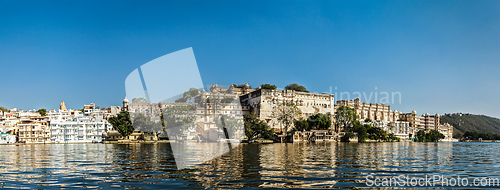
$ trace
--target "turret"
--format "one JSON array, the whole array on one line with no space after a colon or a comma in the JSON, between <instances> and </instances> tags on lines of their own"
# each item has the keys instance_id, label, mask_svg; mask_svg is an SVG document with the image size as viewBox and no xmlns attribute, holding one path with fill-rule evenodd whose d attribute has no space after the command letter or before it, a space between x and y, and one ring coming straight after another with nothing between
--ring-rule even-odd
<instances>
[{"instance_id":1,"label":"turret","mask_svg":"<svg viewBox=\"0 0 500 190\"><path fill-rule=\"evenodd\" d=\"M124 101L123 99L123 104L122 111L128 111L129 101L125 95Z\"/></svg>"}]
</instances>

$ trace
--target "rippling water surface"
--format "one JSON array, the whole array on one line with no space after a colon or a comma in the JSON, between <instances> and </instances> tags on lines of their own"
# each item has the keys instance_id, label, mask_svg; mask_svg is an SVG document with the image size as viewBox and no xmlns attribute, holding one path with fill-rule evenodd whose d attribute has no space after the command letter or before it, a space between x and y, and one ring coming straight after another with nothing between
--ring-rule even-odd
<instances>
[{"instance_id":1,"label":"rippling water surface","mask_svg":"<svg viewBox=\"0 0 500 190\"><path fill-rule=\"evenodd\" d=\"M242 144L229 152L204 164L182 170L177 170L170 146L166 143L148 144L65 144L9 145L0 145L0 188L55 189L65 188L140 189L194 189L217 188L262 188L266 187L279 188L366 188L366 175L377 177L392 177L402 175L413 177L423 177L427 175L441 175L450 177L473 178L483 177L500 178L500 143L420 143L402 142L400 143L317 143L273 144Z\"/></svg>"}]
</instances>

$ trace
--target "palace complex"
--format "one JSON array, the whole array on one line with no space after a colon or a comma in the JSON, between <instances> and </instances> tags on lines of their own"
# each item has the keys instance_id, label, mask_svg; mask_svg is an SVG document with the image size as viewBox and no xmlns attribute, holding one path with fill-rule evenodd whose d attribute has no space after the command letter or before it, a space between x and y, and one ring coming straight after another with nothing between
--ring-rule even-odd
<instances>
[{"instance_id":1,"label":"palace complex","mask_svg":"<svg viewBox=\"0 0 500 190\"><path fill-rule=\"evenodd\" d=\"M152 122L157 124L161 122L162 114L165 119L169 114L178 120L184 118L193 118L193 126L188 128L177 138L204 140L215 140L227 137L231 139L242 139L244 135L243 120L243 115L247 113L254 113L277 133L285 132L283 123L278 120L275 114L275 110L284 105L294 104L301 113L293 119L306 119L311 116L319 113L327 115L331 120L331 127L327 130L310 132L322 135L322 139L330 139L343 133L341 128L336 128L334 115L339 107L346 106L354 109L361 124L368 124L382 129L402 139L414 139L418 130L436 130L445 135L445 140L452 140L453 126L441 123L439 114L431 115L427 113L419 116L414 109L411 113L403 113L397 110L391 110L390 106L385 104L361 102L360 97L353 100L336 100L333 94L325 93L314 93L291 90L262 89L260 86L252 90L248 84L238 86L234 85L224 88L215 84L209 87L209 91L194 89L196 96L178 99L183 101L153 103L141 102L130 102L126 97L123 101L122 107L116 105L106 109L100 109L93 103L84 106L82 110L67 109L63 100L60 105L58 110L48 110L45 117L34 111L23 111L15 109L0 113L0 143L24 142L29 143L53 143L98 142L105 140L116 140L123 139L106 119L117 114L121 111L129 111L133 122L139 113ZM139 131L144 129L134 125L136 129L128 139L157 139L156 135L161 128L156 128L151 131ZM182 112L162 113L164 110L181 107L193 109ZM231 126L231 131L224 131L221 125ZM232 121L240 121L238 125L231 124ZM293 123L287 130L294 128Z\"/></svg>"}]
</instances>

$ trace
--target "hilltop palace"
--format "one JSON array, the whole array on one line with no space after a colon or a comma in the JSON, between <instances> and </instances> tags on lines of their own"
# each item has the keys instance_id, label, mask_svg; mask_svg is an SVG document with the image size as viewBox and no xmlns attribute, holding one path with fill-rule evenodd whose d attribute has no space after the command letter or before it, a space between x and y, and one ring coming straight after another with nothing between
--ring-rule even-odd
<instances>
[{"instance_id":1,"label":"hilltop palace","mask_svg":"<svg viewBox=\"0 0 500 190\"><path fill-rule=\"evenodd\" d=\"M194 129L186 131L182 138L215 139L219 138L225 134L216 125L215 119L222 116L242 120L245 113L255 113L260 119L268 124L277 133L284 132L283 124L273 117L273 109L285 102L293 102L301 112L297 119L301 118L306 119L312 115L320 113L328 115L332 122L329 130L323 132L327 136L337 137L342 134L343 129L335 127L334 114L340 106L346 106L354 109L361 124L368 124L382 129L404 140L414 138L419 130L436 130L445 135L444 141L452 140L453 128L450 124L441 124L439 114L431 115L427 113L419 116L414 109L410 114L391 109L389 105L377 103L369 103L361 102L359 98L352 100L343 100L335 101L334 94L301 92L292 90L284 90L262 89L258 87L252 90L247 83L238 89L234 84L225 89L215 84L210 87L208 92L203 89L199 90L192 102L148 103L134 103L125 98L122 107L115 106L105 109L98 109L94 103L84 106L84 110L74 110L66 108L64 101L61 102L58 110L50 110L45 117L34 111L24 111L13 109L9 112L0 113L0 143L24 142L29 143L71 143L100 142L104 140L123 139L106 119L117 114L121 111L128 111L132 115L141 113L155 123L161 122L161 110L173 106L181 105L194 107L193 111L188 114L194 115ZM153 139L151 134L136 129L129 139ZM243 136L244 132L241 128L235 135Z\"/></svg>"}]
</instances>

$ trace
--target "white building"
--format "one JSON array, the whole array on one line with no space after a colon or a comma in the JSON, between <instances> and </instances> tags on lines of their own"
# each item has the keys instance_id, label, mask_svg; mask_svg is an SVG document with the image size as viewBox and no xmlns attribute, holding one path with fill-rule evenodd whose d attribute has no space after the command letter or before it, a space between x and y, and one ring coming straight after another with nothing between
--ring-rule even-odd
<instances>
[{"instance_id":1,"label":"white building","mask_svg":"<svg viewBox=\"0 0 500 190\"><path fill-rule=\"evenodd\" d=\"M39 117L41 116L38 112L28 111L21 111L18 113L18 117L21 118Z\"/></svg>"},{"instance_id":2,"label":"white building","mask_svg":"<svg viewBox=\"0 0 500 190\"><path fill-rule=\"evenodd\" d=\"M6 132L11 131L13 135L17 134L17 130L16 125L20 120L18 118L14 117L3 117L5 118L0 118L0 130Z\"/></svg>"},{"instance_id":3,"label":"white building","mask_svg":"<svg viewBox=\"0 0 500 190\"><path fill-rule=\"evenodd\" d=\"M15 143L16 141L16 137L11 130L12 130L12 121L6 118L4 118L0 117L0 144Z\"/></svg>"},{"instance_id":4,"label":"white building","mask_svg":"<svg viewBox=\"0 0 500 190\"><path fill-rule=\"evenodd\" d=\"M411 127L410 128L410 123L406 121L393 121L393 122L378 120L379 121L374 121L366 123L367 124L380 128L385 131L389 133L392 133L397 137L403 140L409 140L410 138L410 134L413 134L413 131ZM363 124L365 124L365 122L361 121L359 121Z\"/></svg>"},{"instance_id":5,"label":"white building","mask_svg":"<svg viewBox=\"0 0 500 190\"><path fill-rule=\"evenodd\" d=\"M121 107L119 106L112 106L110 107L111 113L111 115L114 116L118 115L121 111Z\"/></svg>"},{"instance_id":6,"label":"white building","mask_svg":"<svg viewBox=\"0 0 500 190\"><path fill-rule=\"evenodd\" d=\"M0 129L0 144L6 144L15 143L16 141L16 136L9 133L10 132L4 131L1 127Z\"/></svg>"},{"instance_id":7,"label":"white building","mask_svg":"<svg viewBox=\"0 0 500 190\"><path fill-rule=\"evenodd\" d=\"M102 134L108 130L112 130L112 127L107 121L103 119L103 115L100 111L91 108L87 109L86 114L82 114L79 110L67 110L63 102L61 102L60 108L58 112L49 112L50 123L51 133L52 134L51 139L51 143L77 143L100 142L102 141Z\"/></svg>"}]
</instances>

